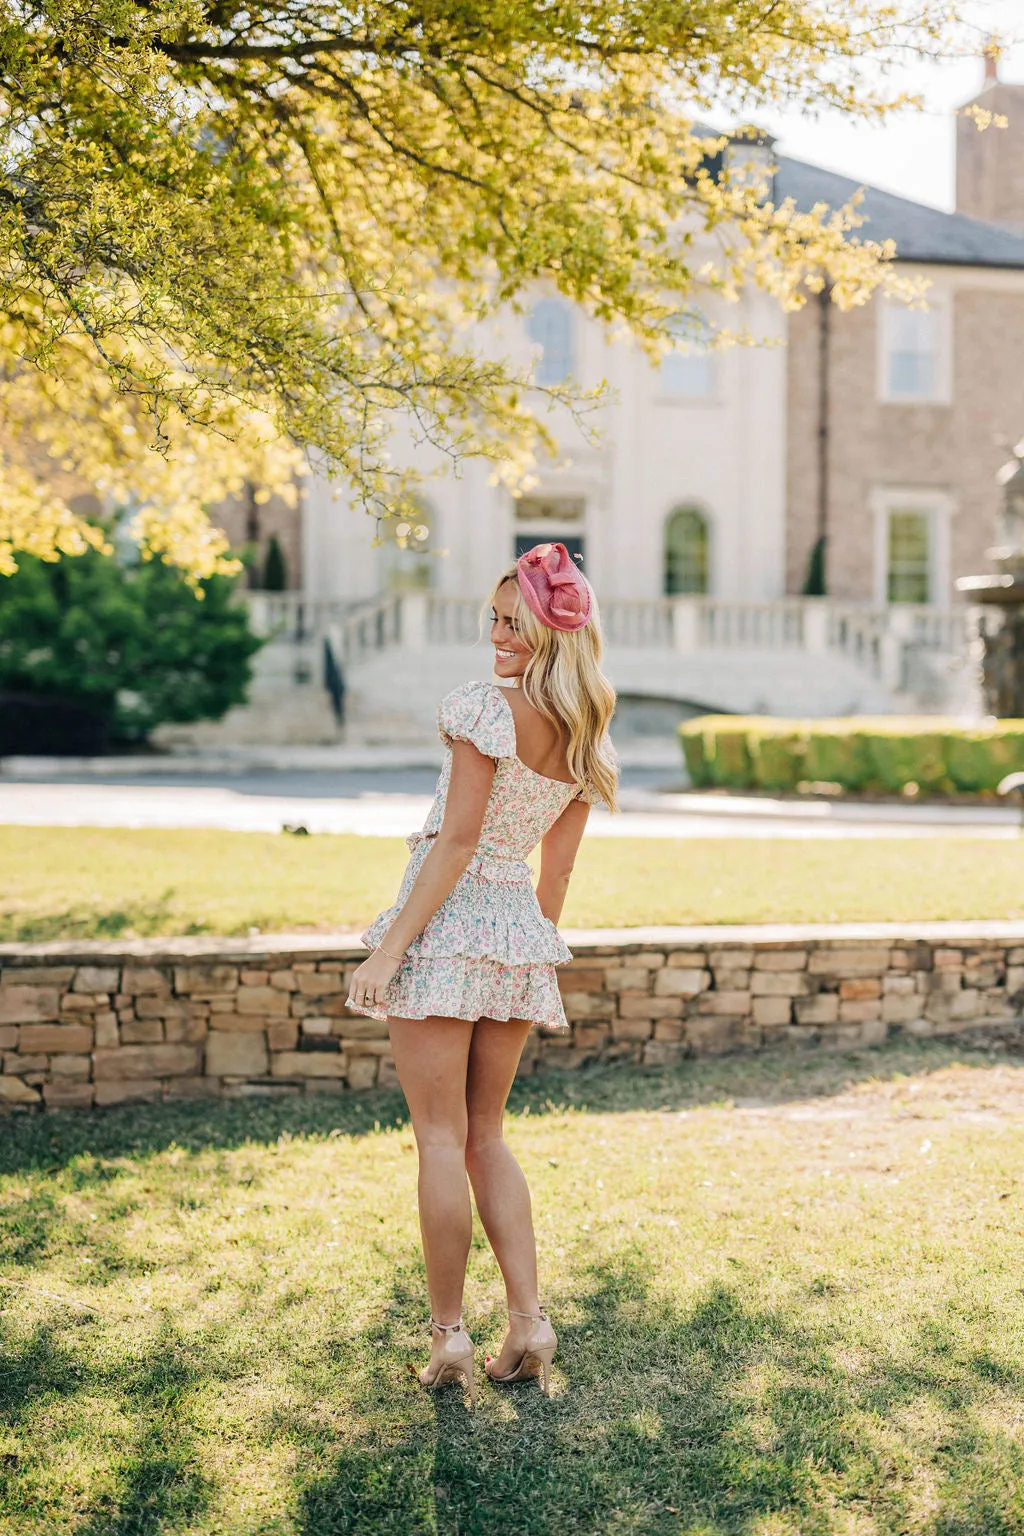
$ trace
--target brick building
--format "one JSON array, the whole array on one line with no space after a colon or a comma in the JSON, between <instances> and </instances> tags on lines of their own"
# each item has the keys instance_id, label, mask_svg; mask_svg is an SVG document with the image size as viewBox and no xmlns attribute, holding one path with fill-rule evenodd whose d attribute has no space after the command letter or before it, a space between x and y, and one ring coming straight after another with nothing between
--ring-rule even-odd
<instances>
[{"instance_id":1,"label":"brick building","mask_svg":"<svg viewBox=\"0 0 1024 1536\"><path fill-rule=\"evenodd\" d=\"M955 576L988 568L984 552L994 541L1000 505L994 474L1024 430L1024 87L998 81L993 60L977 105L1007 117L1007 127L980 131L961 114L957 128L957 210L950 214L871 188L864 189L862 237L895 240L900 266L928 280L927 309L912 309L882 299L845 314L826 302L814 303L788 319L786 590L798 594L805 587L815 542L824 535L827 591L840 599L950 604ZM840 207L858 190L856 182L783 157L776 178L777 195L792 197L802 211L821 201Z\"/></svg>"}]
</instances>

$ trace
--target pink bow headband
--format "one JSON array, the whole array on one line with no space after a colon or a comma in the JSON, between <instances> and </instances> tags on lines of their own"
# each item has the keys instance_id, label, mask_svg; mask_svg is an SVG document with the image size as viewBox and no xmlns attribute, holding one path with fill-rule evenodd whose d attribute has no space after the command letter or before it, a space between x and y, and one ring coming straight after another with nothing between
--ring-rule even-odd
<instances>
[{"instance_id":1,"label":"pink bow headband","mask_svg":"<svg viewBox=\"0 0 1024 1536\"><path fill-rule=\"evenodd\" d=\"M591 617L592 598L590 586L561 543L545 543L536 545L521 556L517 563L518 585L525 601L537 618L548 627L567 632L581 630Z\"/></svg>"}]
</instances>

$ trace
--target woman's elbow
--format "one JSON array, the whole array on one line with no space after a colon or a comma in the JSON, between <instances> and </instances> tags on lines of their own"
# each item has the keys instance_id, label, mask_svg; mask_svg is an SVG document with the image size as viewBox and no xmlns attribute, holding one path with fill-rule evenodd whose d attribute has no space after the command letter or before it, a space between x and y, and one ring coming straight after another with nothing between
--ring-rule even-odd
<instances>
[{"instance_id":1,"label":"woman's elbow","mask_svg":"<svg viewBox=\"0 0 1024 1536\"><path fill-rule=\"evenodd\" d=\"M571 861L567 864L560 863L556 866L549 866L544 871L544 876L547 883L556 888L564 888L569 885L574 866Z\"/></svg>"},{"instance_id":2,"label":"woman's elbow","mask_svg":"<svg viewBox=\"0 0 1024 1536\"><path fill-rule=\"evenodd\" d=\"M460 830L439 833L436 845L444 858L464 868L469 864L477 849L479 834L474 835Z\"/></svg>"}]
</instances>

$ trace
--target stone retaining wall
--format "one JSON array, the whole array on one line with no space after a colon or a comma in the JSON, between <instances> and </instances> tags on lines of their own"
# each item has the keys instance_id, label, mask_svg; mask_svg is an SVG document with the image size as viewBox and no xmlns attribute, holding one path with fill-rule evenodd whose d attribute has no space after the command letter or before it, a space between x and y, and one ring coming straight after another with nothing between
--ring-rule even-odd
<instances>
[{"instance_id":1,"label":"stone retaining wall","mask_svg":"<svg viewBox=\"0 0 1024 1536\"><path fill-rule=\"evenodd\" d=\"M349 976L366 952L303 937L241 941L156 941L125 946L0 945L0 1105L8 1107L109 1105L136 1100L334 1091L396 1085L385 1026L349 1013L345 1005ZM661 1066L683 1058L773 1047L830 1048L877 1044L896 1031L922 1037L968 1031L1011 1032L1024 1025L1024 932L1009 924L1003 937L958 936L952 925L929 925L940 937L834 937L825 930L792 930L786 939L718 936L714 930L675 930L660 938L617 936L610 942L583 942L570 935L576 959L559 974L571 1033L534 1032L524 1057L523 1071L604 1062Z\"/></svg>"}]
</instances>

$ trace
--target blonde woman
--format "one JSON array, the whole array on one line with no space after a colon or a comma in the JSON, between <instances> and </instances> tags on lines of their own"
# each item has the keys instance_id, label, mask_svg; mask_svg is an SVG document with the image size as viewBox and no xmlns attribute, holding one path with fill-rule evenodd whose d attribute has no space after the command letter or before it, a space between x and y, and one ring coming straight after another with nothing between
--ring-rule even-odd
<instances>
[{"instance_id":1,"label":"blonde woman","mask_svg":"<svg viewBox=\"0 0 1024 1536\"><path fill-rule=\"evenodd\" d=\"M396 904L378 917L363 938L374 951L354 974L349 1003L357 1011L387 1018L398 1076L409 1107L419 1154L418 1204L431 1309L432 1355L419 1380L430 1388L462 1376L474 1403L473 1346L460 1317L472 1222L467 1172L479 1215L505 1280L509 1327L498 1356L485 1362L491 1380L505 1382L542 1373L546 1392L557 1339L539 1299L535 1242L527 1180L502 1136L503 1111L530 1027L567 1028L554 969L573 957L555 929L592 802L616 805L617 767L607 734L615 693L600 670L601 638L594 594L561 543L537 545L499 578L491 596L495 683L468 683L451 692L439 706L439 731L448 751L424 830L408 839L412 854ZM525 859L539 842L543 851L536 892Z\"/></svg>"}]
</instances>

